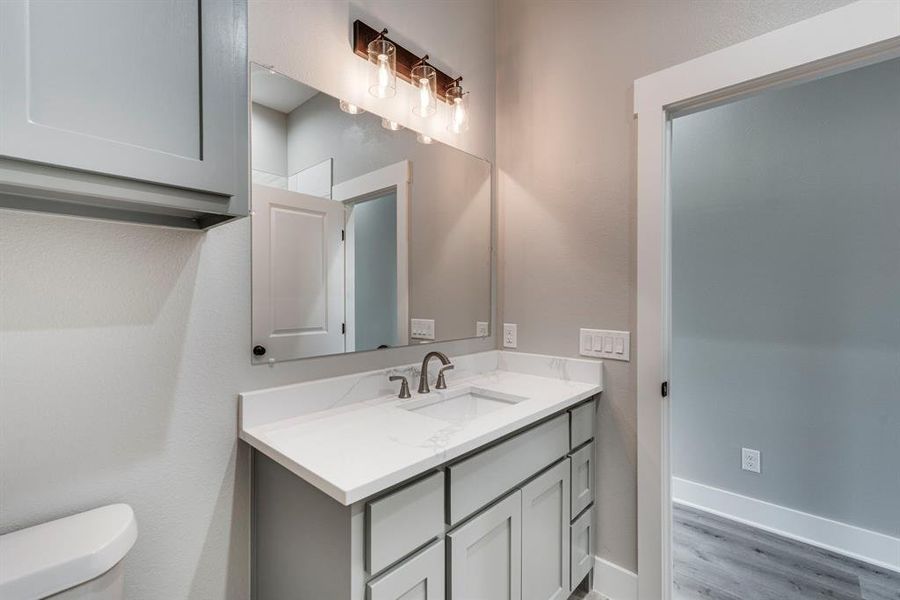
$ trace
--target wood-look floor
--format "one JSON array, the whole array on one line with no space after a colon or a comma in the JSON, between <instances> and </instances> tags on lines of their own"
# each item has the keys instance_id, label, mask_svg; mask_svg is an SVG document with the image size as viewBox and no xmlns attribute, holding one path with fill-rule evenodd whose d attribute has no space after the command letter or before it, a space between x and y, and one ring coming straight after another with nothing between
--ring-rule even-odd
<instances>
[{"instance_id":1,"label":"wood-look floor","mask_svg":"<svg viewBox=\"0 0 900 600\"><path fill-rule=\"evenodd\" d=\"M674 510L674 560L675 600L815 600L822 599L855 600L900 600L900 574L866 564L700 511L677 505Z\"/></svg>"}]
</instances>

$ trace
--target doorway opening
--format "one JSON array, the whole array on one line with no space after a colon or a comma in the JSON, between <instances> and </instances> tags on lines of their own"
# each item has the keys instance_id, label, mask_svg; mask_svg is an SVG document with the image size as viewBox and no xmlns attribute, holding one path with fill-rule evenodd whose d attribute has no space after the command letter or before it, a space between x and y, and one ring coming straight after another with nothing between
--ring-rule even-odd
<instances>
[{"instance_id":1,"label":"doorway opening","mask_svg":"<svg viewBox=\"0 0 900 600\"><path fill-rule=\"evenodd\" d=\"M708 598L897 598L900 593L900 471L894 459L900 455L900 217L900 57L801 84L766 91L706 110L673 116L670 127L671 293L671 466L674 596L677 600Z\"/></svg>"},{"instance_id":2,"label":"doorway opening","mask_svg":"<svg viewBox=\"0 0 900 600\"><path fill-rule=\"evenodd\" d=\"M677 328L673 303L675 261L673 195L673 132L680 117L831 77L900 58L900 4L860 1L644 77L635 82L635 114L637 118L637 323L638 555L637 596L642 600L668 600L673 597L673 498L687 500L685 490L676 491L673 476L673 412L681 387L674 378ZM858 375L871 366L862 347L872 342L856 342L864 330L851 302L843 317L808 338L813 341L830 333L842 352L853 358L834 367L848 375L839 384L849 406L859 401L857 384L871 381ZM892 534L894 520L886 532L860 520L846 524L871 533L869 551L889 559L876 567L886 571L900 570L900 538ZM900 474L896 469L881 472L882 482L876 486L863 487L852 481L837 492L845 496L847 508L893 498L882 496ZM752 450L762 450L758 460L763 478L773 467L784 468L810 450L797 435L792 452L772 462L772 452L741 442L738 471L745 460L751 466L756 459ZM837 462L820 461L814 469L795 475L813 486L821 473L855 462L865 472L877 457L856 452L850 444ZM840 306L849 298L872 290L838 286L808 297ZM755 369L753 378L738 382L765 395L781 373ZM841 190L853 195L874 190L871 179L856 177L842 179ZM756 324L761 331L749 333L751 340L771 330L771 323L745 318L738 312L730 326ZM776 430L791 408L782 402L776 415L767 415L770 430ZM760 154L773 153L790 162L795 144L783 144ZM819 276L831 266L825 261L801 270L796 276ZM836 435L865 434L840 425L822 445L831 449ZM751 239L762 248L780 238L759 234ZM895 348L882 330L878 343L888 355ZM846 538L832 531L831 550L847 545ZM773 500L756 504L756 525ZM743 597L783 597L764 587L766 595L743 591ZM811 376L806 383L827 393L835 392ZM812 144L809 157L821 152L828 144ZM804 321L799 318L785 321L786 332ZM844 517L833 514L815 522L820 525ZM816 133L829 132L830 122L821 122ZM784 366L798 377L806 367ZM798 181L800 188L813 187L817 180ZM738 493L728 497L740 504L747 495ZM894 387L889 405L895 405L900 391ZM744 393L741 387L733 384L726 393ZM706 369L715 378L716 362L706 365ZM762 358L774 362L777 347ZM809 514L788 504L794 516ZM796 224L796 220L773 219L773 223ZM806 353L811 362L819 356L811 349ZM764 270L753 275L768 283ZM819 511L825 495L814 498ZM761 184L768 180L768 172L757 178ZM823 210L808 215L814 222ZM798 122L805 116L802 112L792 115ZM839 142L860 143L851 137ZM753 254L737 256L747 262ZM788 350L799 342L785 342ZM798 397L810 390L796 389ZM747 183L736 177L732 184ZM863 558L872 566L871 554ZM859 210L850 219L860 220ZM728 339L740 337L733 330ZM723 292L713 287L708 294ZM808 536L801 543L816 541ZM844 227L833 234L841 237ZM785 127L795 124L787 118Z\"/></svg>"}]
</instances>

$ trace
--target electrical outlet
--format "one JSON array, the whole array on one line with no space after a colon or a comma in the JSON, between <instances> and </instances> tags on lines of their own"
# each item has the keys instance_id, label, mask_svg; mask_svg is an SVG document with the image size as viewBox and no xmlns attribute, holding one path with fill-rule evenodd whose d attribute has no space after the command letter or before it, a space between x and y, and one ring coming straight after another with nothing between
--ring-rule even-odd
<instances>
[{"instance_id":1,"label":"electrical outlet","mask_svg":"<svg viewBox=\"0 0 900 600\"><path fill-rule=\"evenodd\" d=\"M517 348L517 325L515 324L504 323L503 336L503 346L506 348Z\"/></svg>"},{"instance_id":2,"label":"electrical outlet","mask_svg":"<svg viewBox=\"0 0 900 600\"><path fill-rule=\"evenodd\" d=\"M489 326L488 322L477 321L476 326L475 337L487 337L489 334Z\"/></svg>"},{"instance_id":3,"label":"electrical outlet","mask_svg":"<svg viewBox=\"0 0 900 600\"><path fill-rule=\"evenodd\" d=\"M742 447L742 468L743 470L755 473L761 473L761 456L759 451Z\"/></svg>"}]
</instances>

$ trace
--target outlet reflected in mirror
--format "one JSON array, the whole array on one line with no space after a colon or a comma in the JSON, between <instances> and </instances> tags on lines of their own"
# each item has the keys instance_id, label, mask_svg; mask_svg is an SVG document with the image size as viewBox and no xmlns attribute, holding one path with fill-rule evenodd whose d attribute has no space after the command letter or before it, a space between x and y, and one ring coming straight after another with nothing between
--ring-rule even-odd
<instances>
[{"instance_id":1,"label":"outlet reflected in mirror","mask_svg":"<svg viewBox=\"0 0 900 600\"><path fill-rule=\"evenodd\" d=\"M266 68L251 64L252 246L252 361L264 362L387 348L489 335L491 303L491 163L441 143L420 143L416 132L405 128L394 131L382 127L382 116L365 111L345 111L337 99Z\"/></svg>"}]
</instances>

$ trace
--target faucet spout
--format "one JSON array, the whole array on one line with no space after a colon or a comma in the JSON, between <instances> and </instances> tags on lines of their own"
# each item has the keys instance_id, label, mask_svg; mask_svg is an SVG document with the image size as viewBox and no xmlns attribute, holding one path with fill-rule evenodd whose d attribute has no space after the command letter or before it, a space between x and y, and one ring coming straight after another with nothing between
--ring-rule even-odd
<instances>
[{"instance_id":1,"label":"faucet spout","mask_svg":"<svg viewBox=\"0 0 900 600\"><path fill-rule=\"evenodd\" d=\"M422 394L426 394L431 392L428 380L428 363L433 358L438 358L445 367L451 366L452 364L449 358L441 352L437 351L431 351L424 357L421 368L419 384L418 389L418 393Z\"/></svg>"}]
</instances>

